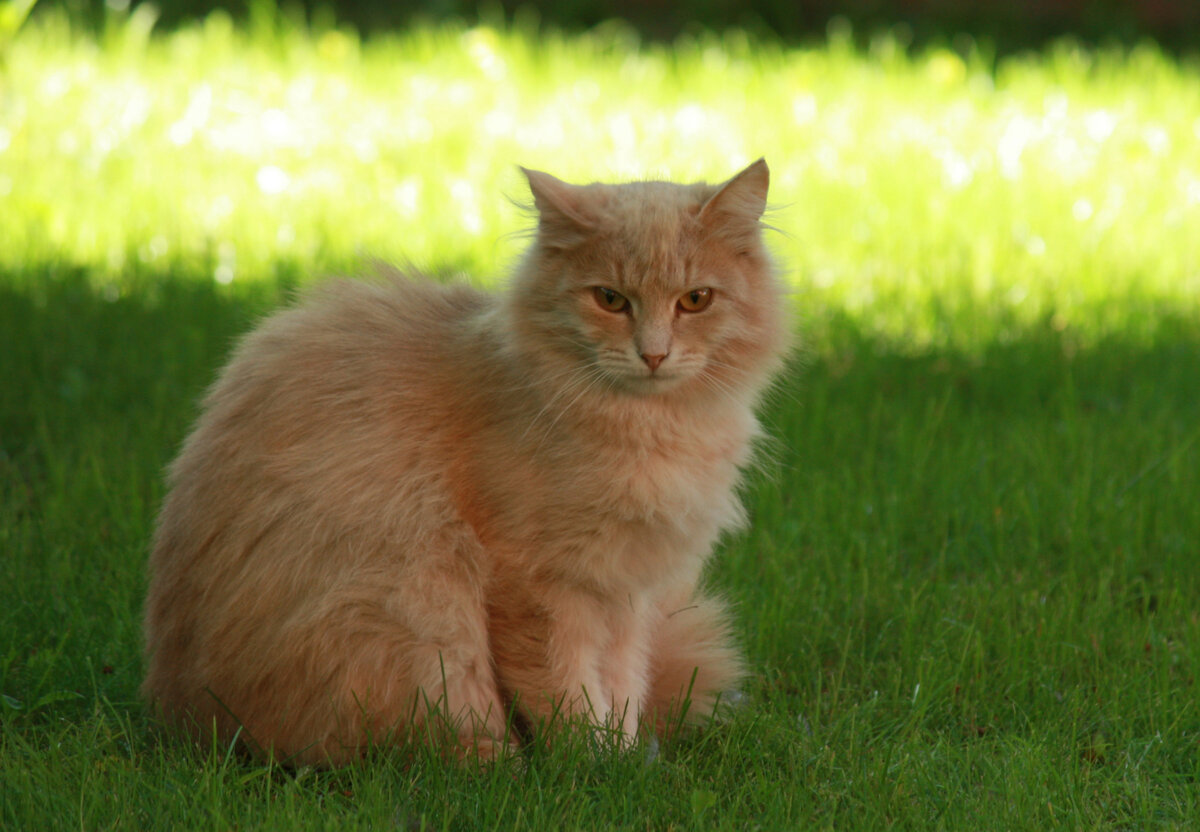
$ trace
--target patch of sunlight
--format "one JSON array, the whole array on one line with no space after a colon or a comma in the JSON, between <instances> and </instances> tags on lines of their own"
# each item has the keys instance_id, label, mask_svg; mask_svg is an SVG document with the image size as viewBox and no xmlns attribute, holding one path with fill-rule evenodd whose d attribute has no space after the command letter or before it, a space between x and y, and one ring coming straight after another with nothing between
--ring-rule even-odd
<instances>
[{"instance_id":1,"label":"patch of sunlight","mask_svg":"<svg viewBox=\"0 0 1200 832\"><path fill-rule=\"evenodd\" d=\"M95 272L98 283L128 281L128 269L190 268L223 284L269 277L283 253L306 275L353 269L366 258L409 259L434 267L449 260L495 280L511 250L495 243L528 221L505 197L527 198L516 164L540 168L575 182L634 178L723 179L760 155L772 166L773 246L785 273L807 303L851 308L878 328L915 338L935 336L939 309L975 304L1033 321L1069 304L1074 327L1088 309L1111 308L1116 288L1194 311L1200 231L1200 69L1153 52L1026 55L998 62L942 50L912 54L899 43L860 53L840 34L824 47L754 49L753 39L697 36L672 50L609 34L528 36L490 28L423 28L365 41L345 32L241 31L224 15L146 39L96 38L74 31L51 10L19 30L0 75L5 101L0 110L0 240L0 269L26 269L46 259Z\"/></svg>"}]
</instances>

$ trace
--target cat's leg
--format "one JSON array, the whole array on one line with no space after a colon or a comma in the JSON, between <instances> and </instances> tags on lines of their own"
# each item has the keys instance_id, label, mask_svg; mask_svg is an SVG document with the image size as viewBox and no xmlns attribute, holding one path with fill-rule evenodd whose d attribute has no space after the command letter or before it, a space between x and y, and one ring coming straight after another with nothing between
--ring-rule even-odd
<instances>
[{"instance_id":1,"label":"cat's leg","mask_svg":"<svg viewBox=\"0 0 1200 832\"><path fill-rule=\"evenodd\" d=\"M527 580L502 577L492 600L491 619L492 648L501 688L515 701L530 727L538 731L555 730L580 721L595 726L608 726L612 711L612 696L601 670L610 637L606 606L593 594L554 582L531 585Z\"/></svg>"},{"instance_id":2,"label":"cat's leg","mask_svg":"<svg viewBox=\"0 0 1200 832\"><path fill-rule=\"evenodd\" d=\"M412 675L422 701L418 705L418 717L443 719L457 735L461 747L483 759L495 758L510 740L507 713L498 689L490 649L484 588L476 565L481 554L472 535L455 541L462 545L443 550L440 556L416 560L406 568L401 590L394 602L414 638ZM467 557L464 546L471 550Z\"/></svg>"},{"instance_id":3,"label":"cat's leg","mask_svg":"<svg viewBox=\"0 0 1200 832\"><path fill-rule=\"evenodd\" d=\"M457 534L452 524L427 538L429 548L358 572L340 588L330 590L322 601L324 608L312 633L321 641L310 650L337 688L341 742L360 743L365 732L381 738L395 732L426 732L434 742L447 733L465 755L489 760L499 755L510 741L506 709L500 696L491 660L480 565L482 554L478 543L470 533Z\"/></svg>"},{"instance_id":4,"label":"cat's leg","mask_svg":"<svg viewBox=\"0 0 1200 832\"><path fill-rule=\"evenodd\" d=\"M364 748L419 731L442 735L442 726L453 728L449 738L466 754L491 759L509 742L507 716L492 669L482 582L484 552L472 533L451 523L415 537L424 541L422 549L397 550L393 535L344 534L321 541L323 569L243 583L222 605L210 604L204 628L195 637L194 659L173 689L153 690L166 707L204 730L215 722L219 736L296 763L341 763L359 756ZM270 562L274 552L314 546L305 532L301 538L271 539L260 560ZM288 587L303 584L303 592Z\"/></svg>"},{"instance_id":5,"label":"cat's leg","mask_svg":"<svg viewBox=\"0 0 1200 832\"><path fill-rule=\"evenodd\" d=\"M381 582L367 585L356 582L329 592L318 615L306 616L286 629L273 656L257 660L259 676L248 694L232 697L231 705L250 739L297 763L343 763L360 755L368 745L385 745L402 737L422 737L437 744L448 740L461 756L488 760L500 755L509 739L505 712L489 662L481 604L446 585L438 592Z\"/></svg>"},{"instance_id":6,"label":"cat's leg","mask_svg":"<svg viewBox=\"0 0 1200 832\"><path fill-rule=\"evenodd\" d=\"M627 746L637 735L649 688L650 671L649 662L653 616L657 612L646 597L630 597L627 604L617 605L610 610L610 637L602 659L602 682L610 692L611 726L619 731L621 743Z\"/></svg>"},{"instance_id":7,"label":"cat's leg","mask_svg":"<svg viewBox=\"0 0 1200 832\"><path fill-rule=\"evenodd\" d=\"M544 730L582 721L628 745L636 737L649 693L654 624L662 615L649 598L607 599L589 591L557 583L545 583L535 586L502 582L496 594L504 603L494 600L491 612L492 648L501 688L517 700L523 714L535 727Z\"/></svg>"},{"instance_id":8,"label":"cat's leg","mask_svg":"<svg viewBox=\"0 0 1200 832\"><path fill-rule=\"evenodd\" d=\"M565 587L557 587L543 595L547 610L548 629L546 643L548 676L543 683L541 696L543 707L547 705L558 710L560 716L583 719L597 726L609 726L612 712L611 693L603 677L602 664L609 637L607 617L603 605L589 593Z\"/></svg>"},{"instance_id":9,"label":"cat's leg","mask_svg":"<svg viewBox=\"0 0 1200 832\"><path fill-rule=\"evenodd\" d=\"M646 725L660 735L668 734L683 722L698 722L710 716L719 697L737 688L745 674L744 662L730 635L725 606L720 600L698 593L694 595L680 594L658 606L662 616L655 627L650 649L650 687L646 702Z\"/></svg>"}]
</instances>

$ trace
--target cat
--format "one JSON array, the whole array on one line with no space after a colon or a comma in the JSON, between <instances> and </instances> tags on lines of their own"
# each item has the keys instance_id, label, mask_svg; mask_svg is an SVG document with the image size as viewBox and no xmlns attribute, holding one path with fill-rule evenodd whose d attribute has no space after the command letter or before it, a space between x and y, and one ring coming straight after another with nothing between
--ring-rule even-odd
<instances>
[{"instance_id":1,"label":"cat","mask_svg":"<svg viewBox=\"0 0 1200 832\"><path fill-rule=\"evenodd\" d=\"M577 722L624 742L709 716L721 693L738 687L745 665L730 637L726 606L698 584L717 536L745 521L735 489L760 430L752 410L786 352L788 331L782 290L761 236L770 173L762 158L721 185L652 182L576 185L524 168L538 218L533 242L501 294L407 277L325 283L245 336L203 402L202 414L172 466L149 562L144 697L197 738L213 738L298 764L340 765L361 756L369 745L409 736L441 719L455 755L491 760L551 724Z\"/></svg>"}]
</instances>

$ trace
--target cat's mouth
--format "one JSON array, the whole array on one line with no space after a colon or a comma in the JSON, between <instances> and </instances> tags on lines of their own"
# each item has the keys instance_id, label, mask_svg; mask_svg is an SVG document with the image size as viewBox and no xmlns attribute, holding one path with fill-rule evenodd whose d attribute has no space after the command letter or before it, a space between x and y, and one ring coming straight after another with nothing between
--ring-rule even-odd
<instances>
[{"instance_id":1,"label":"cat's mouth","mask_svg":"<svg viewBox=\"0 0 1200 832\"><path fill-rule=\"evenodd\" d=\"M658 370L627 374L624 379L628 387L635 392L649 394L665 392L676 387L686 379L686 374L677 371L658 369Z\"/></svg>"}]
</instances>

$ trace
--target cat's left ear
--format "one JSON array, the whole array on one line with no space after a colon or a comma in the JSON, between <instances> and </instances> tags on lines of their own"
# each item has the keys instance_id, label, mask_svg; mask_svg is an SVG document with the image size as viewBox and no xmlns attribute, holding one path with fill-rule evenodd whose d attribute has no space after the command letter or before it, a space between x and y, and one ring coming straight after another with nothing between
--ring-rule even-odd
<instances>
[{"instance_id":1,"label":"cat's left ear","mask_svg":"<svg viewBox=\"0 0 1200 832\"><path fill-rule=\"evenodd\" d=\"M544 246L552 248L570 248L580 243L595 230L595 221L586 211L583 188L569 184L547 173L520 167L528 181L539 215L539 242Z\"/></svg>"},{"instance_id":2,"label":"cat's left ear","mask_svg":"<svg viewBox=\"0 0 1200 832\"><path fill-rule=\"evenodd\" d=\"M716 192L706 201L700 210L698 218L702 225L711 230L758 230L758 222L766 208L766 200L769 184L769 170L764 158L760 158L729 180L717 188Z\"/></svg>"}]
</instances>

